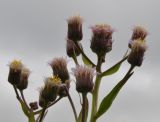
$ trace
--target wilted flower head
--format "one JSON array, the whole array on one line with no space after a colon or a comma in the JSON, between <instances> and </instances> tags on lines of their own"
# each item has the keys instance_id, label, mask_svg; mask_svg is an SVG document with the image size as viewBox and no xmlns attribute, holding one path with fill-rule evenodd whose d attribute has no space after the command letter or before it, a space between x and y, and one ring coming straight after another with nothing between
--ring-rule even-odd
<instances>
[{"instance_id":1,"label":"wilted flower head","mask_svg":"<svg viewBox=\"0 0 160 122\"><path fill-rule=\"evenodd\" d=\"M62 83L66 83L64 82L69 79L69 75L67 67L67 62L65 58L61 57L59 58L55 58L50 62L50 66L51 66L53 71L53 75L57 76L61 79Z\"/></svg>"},{"instance_id":2,"label":"wilted flower head","mask_svg":"<svg viewBox=\"0 0 160 122\"><path fill-rule=\"evenodd\" d=\"M148 31L144 28L140 26L135 26L133 30L133 33L130 41L128 46L129 46L130 49L132 45L132 43L135 39L136 40L145 40L146 36L148 35Z\"/></svg>"},{"instance_id":3,"label":"wilted flower head","mask_svg":"<svg viewBox=\"0 0 160 122\"><path fill-rule=\"evenodd\" d=\"M76 46L72 40L67 39L66 50L68 56L70 57L79 56L80 55L80 51L78 50ZM81 47L81 45L82 44L78 43L79 47Z\"/></svg>"},{"instance_id":4,"label":"wilted flower head","mask_svg":"<svg viewBox=\"0 0 160 122\"><path fill-rule=\"evenodd\" d=\"M24 67L23 66L20 77L20 81L16 86L18 89L23 90L27 88L28 84L28 78L30 74L30 70L28 68Z\"/></svg>"},{"instance_id":5,"label":"wilted flower head","mask_svg":"<svg viewBox=\"0 0 160 122\"><path fill-rule=\"evenodd\" d=\"M75 66L77 67L73 69L73 72L76 79L76 89L78 92L85 93L91 92L93 89L94 84L93 83L93 78L95 74L95 69L94 69L90 67L78 65L79 66Z\"/></svg>"},{"instance_id":6,"label":"wilted flower head","mask_svg":"<svg viewBox=\"0 0 160 122\"><path fill-rule=\"evenodd\" d=\"M61 84L60 78L59 80L58 78L54 76L55 77L50 77L46 78L44 84L45 82L44 88L43 86L40 90L39 103L39 104L42 108L43 107L47 105L48 105L48 103L52 102L56 99L58 92L59 87Z\"/></svg>"},{"instance_id":7,"label":"wilted flower head","mask_svg":"<svg viewBox=\"0 0 160 122\"><path fill-rule=\"evenodd\" d=\"M135 40L132 44L131 52L130 53L128 57L128 61L131 65L136 66L141 66L141 65L143 61L144 54L147 48L145 41L139 40Z\"/></svg>"},{"instance_id":8,"label":"wilted flower head","mask_svg":"<svg viewBox=\"0 0 160 122\"><path fill-rule=\"evenodd\" d=\"M114 31L114 30L111 26L106 24L101 24L103 25L96 25L92 27L91 28L93 33L91 41L91 46L90 46L93 52L94 52L98 55L104 55L108 52L112 50L112 34Z\"/></svg>"},{"instance_id":9,"label":"wilted flower head","mask_svg":"<svg viewBox=\"0 0 160 122\"><path fill-rule=\"evenodd\" d=\"M9 71L8 80L11 84L15 85L19 83L20 81L20 77L23 66L24 65L20 62L22 61L17 60L13 60L9 65Z\"/></svg>"},{"instance_id":10,"label":"wilted flower head","mask_svg":"<svg viewBox=\"0 0 160 122\"><path fill-rule=\"evenodd\" d=\"M79 41L82 40L83 36L82 31L82 18L79 16L73 16L69 18L68 21L68 39L75 41Z\"/></svg>"}]
</instances>

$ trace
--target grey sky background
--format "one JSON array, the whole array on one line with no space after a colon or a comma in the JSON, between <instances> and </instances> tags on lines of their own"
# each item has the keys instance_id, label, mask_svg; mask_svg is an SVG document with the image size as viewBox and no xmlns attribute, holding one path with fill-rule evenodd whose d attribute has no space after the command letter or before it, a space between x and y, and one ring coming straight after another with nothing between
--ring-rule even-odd
<instances>
[{"instance_id":1,"label":"grey sky background","mask_svg":"<svg viewBox=\"0 0 160 122\"><path fill-rule=\"evenodd\" d=\"M159 0L82 0L7 0L0 0L0 100L0 122L23 122L27 121L21 110L20 106L17 101L13 90L11 86L7 81L8 72L8 68L7 64L14 59L21 59L22 61L32 72L29 79L29 88L24 92L28 101L33 101L38 100L38 87L43 86L43 80L46 76L50 76L52 72L50 67L46 63L57 56L66 56L65 51L65 41L67 30L67 25L66 21L69 16L76 15L78 14L83 17L84 21L83 27L84 37L82 43L86 52L91 58L95 62L97 57L91 52L89 47L91 36L91 31L89 27L98 23L107 23L113 26L117 30L113 35L114 40L113 51L106 56L107 64L104 65L104 69L112 65L122 58L123 55L127 48L127 44L132 34L132 28L136 25L143 25L150 33L147 39L148 49L142 67L135 69L135 73L122 90L110 109L98 122L160 122L160 83L158 79L160 63L159 53L160 49L159 35L160 29L159 25L160 19L160 4ZM50 109L46 117L45 122L73 122L74 120L70 105L67 99L64 99ZM112 76L103 79L100 92L100 100L113 88L127 70L129 66L128 62L124 63L119 72ZM71 93L76 105L80 107L77 93L75 91L74 82L71 85ZM72 60L68 59L69 68L74 67Z\"/></svg>"}]
</instances>

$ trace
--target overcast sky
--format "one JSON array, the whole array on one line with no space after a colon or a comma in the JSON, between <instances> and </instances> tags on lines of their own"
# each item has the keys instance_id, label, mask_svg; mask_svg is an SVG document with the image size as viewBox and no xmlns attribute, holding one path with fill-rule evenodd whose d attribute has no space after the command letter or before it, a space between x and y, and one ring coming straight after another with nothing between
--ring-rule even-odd
<instances>
[{"instance_id":1,"label":"overcast sky","mask_svg":"<svg viewBox=\"0 0 160 122\"><path fill-rule=\"evenodd\" d=\"M84 37L82 43L87 54L94 61L96 61L96 56L90 50L91 31L89 27L96 24L107 23L117 30L113 35L114 40L112 52L109 53L106 58L107 62L104 66L104 69L112 65L122 58L123 55L127 48L127 44L131 36L133 27L136 25L143 25L150 33L147 39L148 49L142 67L135 69L135 73L123 88L110 109L98 122L160 122L160 82L158 78L160 65L159 48L160 43L159 41L160 29L159 25L160 19L160 4L159 0L0 0L0 100L0 122L23 122L27 121L21 110L20 106L17 101L12 86L7 82L8 72L8 63L14 59L21 59L22 61L32 72L29 79L29 87L25 92L26 97L29 102L38 100L38 88L43 84L43 80L46 76L50 76L52 72L50 67L46 64L56 56L62 56L66 57L65 48L66 41L65 41L67 30L67 25L66 21L68 17L77 14L83 17L84 22L83 27ZM70 105L67 99L64 99L53 107L49 109L48 115L46 117L45 122L74 122L74 117ZM124 63L118 73L108 78L103 79L100 92L100 101L122 77L129 67L129 63ZM79 106L78 99L74 84L72 82L71 94L77 106ZM74 67L71 59L69 59L69 68Z\"/></svg>"}]
</instances>

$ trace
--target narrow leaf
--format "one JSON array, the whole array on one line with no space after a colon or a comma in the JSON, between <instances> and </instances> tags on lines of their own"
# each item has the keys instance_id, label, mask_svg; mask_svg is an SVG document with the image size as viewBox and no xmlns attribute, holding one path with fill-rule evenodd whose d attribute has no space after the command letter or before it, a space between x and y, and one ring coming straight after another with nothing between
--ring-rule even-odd
<instances>
[{"instance_id":1,"label":"narrow leaf","mask_svg":"<svg viewBox=\"0 0 160 122\"><path fill-rule=\"evenodd\" d=\"M87 60L82 54L82 60L85 65L87 65L92 66L92 65L89 60Z\"/></svg>"},{"instance_id":2,"label":"narrow leaf","mask_svg":"<svg viewBox=\"0 0 160 122\"><path fill-rule=\"evenodd\" d=\"M85 118L85 122L87 122L88 114L89 105L88 104L88 99L86 97L86 109ZM82 122L82 108L78 117L77 122Z\"/></svg>"},{"instance_id":3,"label":"narrow leaf","mask_svg":"<svg viewBox=\"0 0 160 122\"><path fill-rule=\"evenodd\" d=\"M100 75L105 76L111 75L117 72L119 69L122 63L126 60L128 56L125 57L113 66L107 70L105 71Z\"/></svg>"},{"instance_id":4,"label":"narrow leaf","mask_svg":"<svg viewBox=\"0 0 160 122\"><path fill-rule=\"evenodd\" d=\"M122 79L111 91L102 101L98 110L97 115L96 113L96 118L99 118L101 116L109 109L117 95L121 89L130 77L132 76L133 72L129 74Z\"/></svg>"}]
</instances>

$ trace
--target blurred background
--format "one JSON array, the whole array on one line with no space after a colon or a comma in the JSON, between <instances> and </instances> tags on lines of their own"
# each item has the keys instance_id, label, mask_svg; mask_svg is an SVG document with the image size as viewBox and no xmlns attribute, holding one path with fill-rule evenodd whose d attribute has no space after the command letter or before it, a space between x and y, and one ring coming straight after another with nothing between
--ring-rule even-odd
<instances>
[{"instance_id":1,"label":"blurred background","mask_svg":"<svg viewBox=\"0 0 160 122\"><path fill-rule=\"evenodd\" d=\"M158 79L160 63L159 51L160 51L159 45L160 21L160 4L159 0L81 0L0 0L0 100L0 121L7 122L27 122L27 119L21 111L20 105L16 99L14 91L11 85L7 82L8 72L8 64L14 59L20 59L32 72L29 79L29 85L28 89L24 91L27 101L32 102L38 100L39 93L38 88L43 85L44 78L51 75L52 71L48 64L49 61L58 56L67 57L65 50L67 30L67 18L74 15L80 15L83 19L83 32L84 37L82 41L83 46L86 53L95 63L96 61L96 55L90 51L90 47L91 31L90 27L93 25L107 23L117 30L113 35L114 40L113 49L106 57L106 62L103 66L103 70L111 66L121 59L127 49L128 42L131 37L133 27L136 25L140 25L146 28L149 32L147 39L148 49L145 56L145 59L142 66L135 69L135 73L120 92L109 111L98 120L98 122L160 122L159 112L160 114L160 82ZM67 98L65 98L55 105L54 107L50 108L44 122L74 122L74 117L70 105ZM100 101L112 89L128 70L129 65L126 61L117 73L109 77L103 79L100 91ZM80 106L78 96L75 90L74 82L72 82L70 92L75 102L76 106ZM68 68L70 69L75 66L71 59L67 58L68 62ZM79 111L81 107L77 107L77 111ZM87 96L91 99L91 94Z\"/></svg>"}]
</instances>

